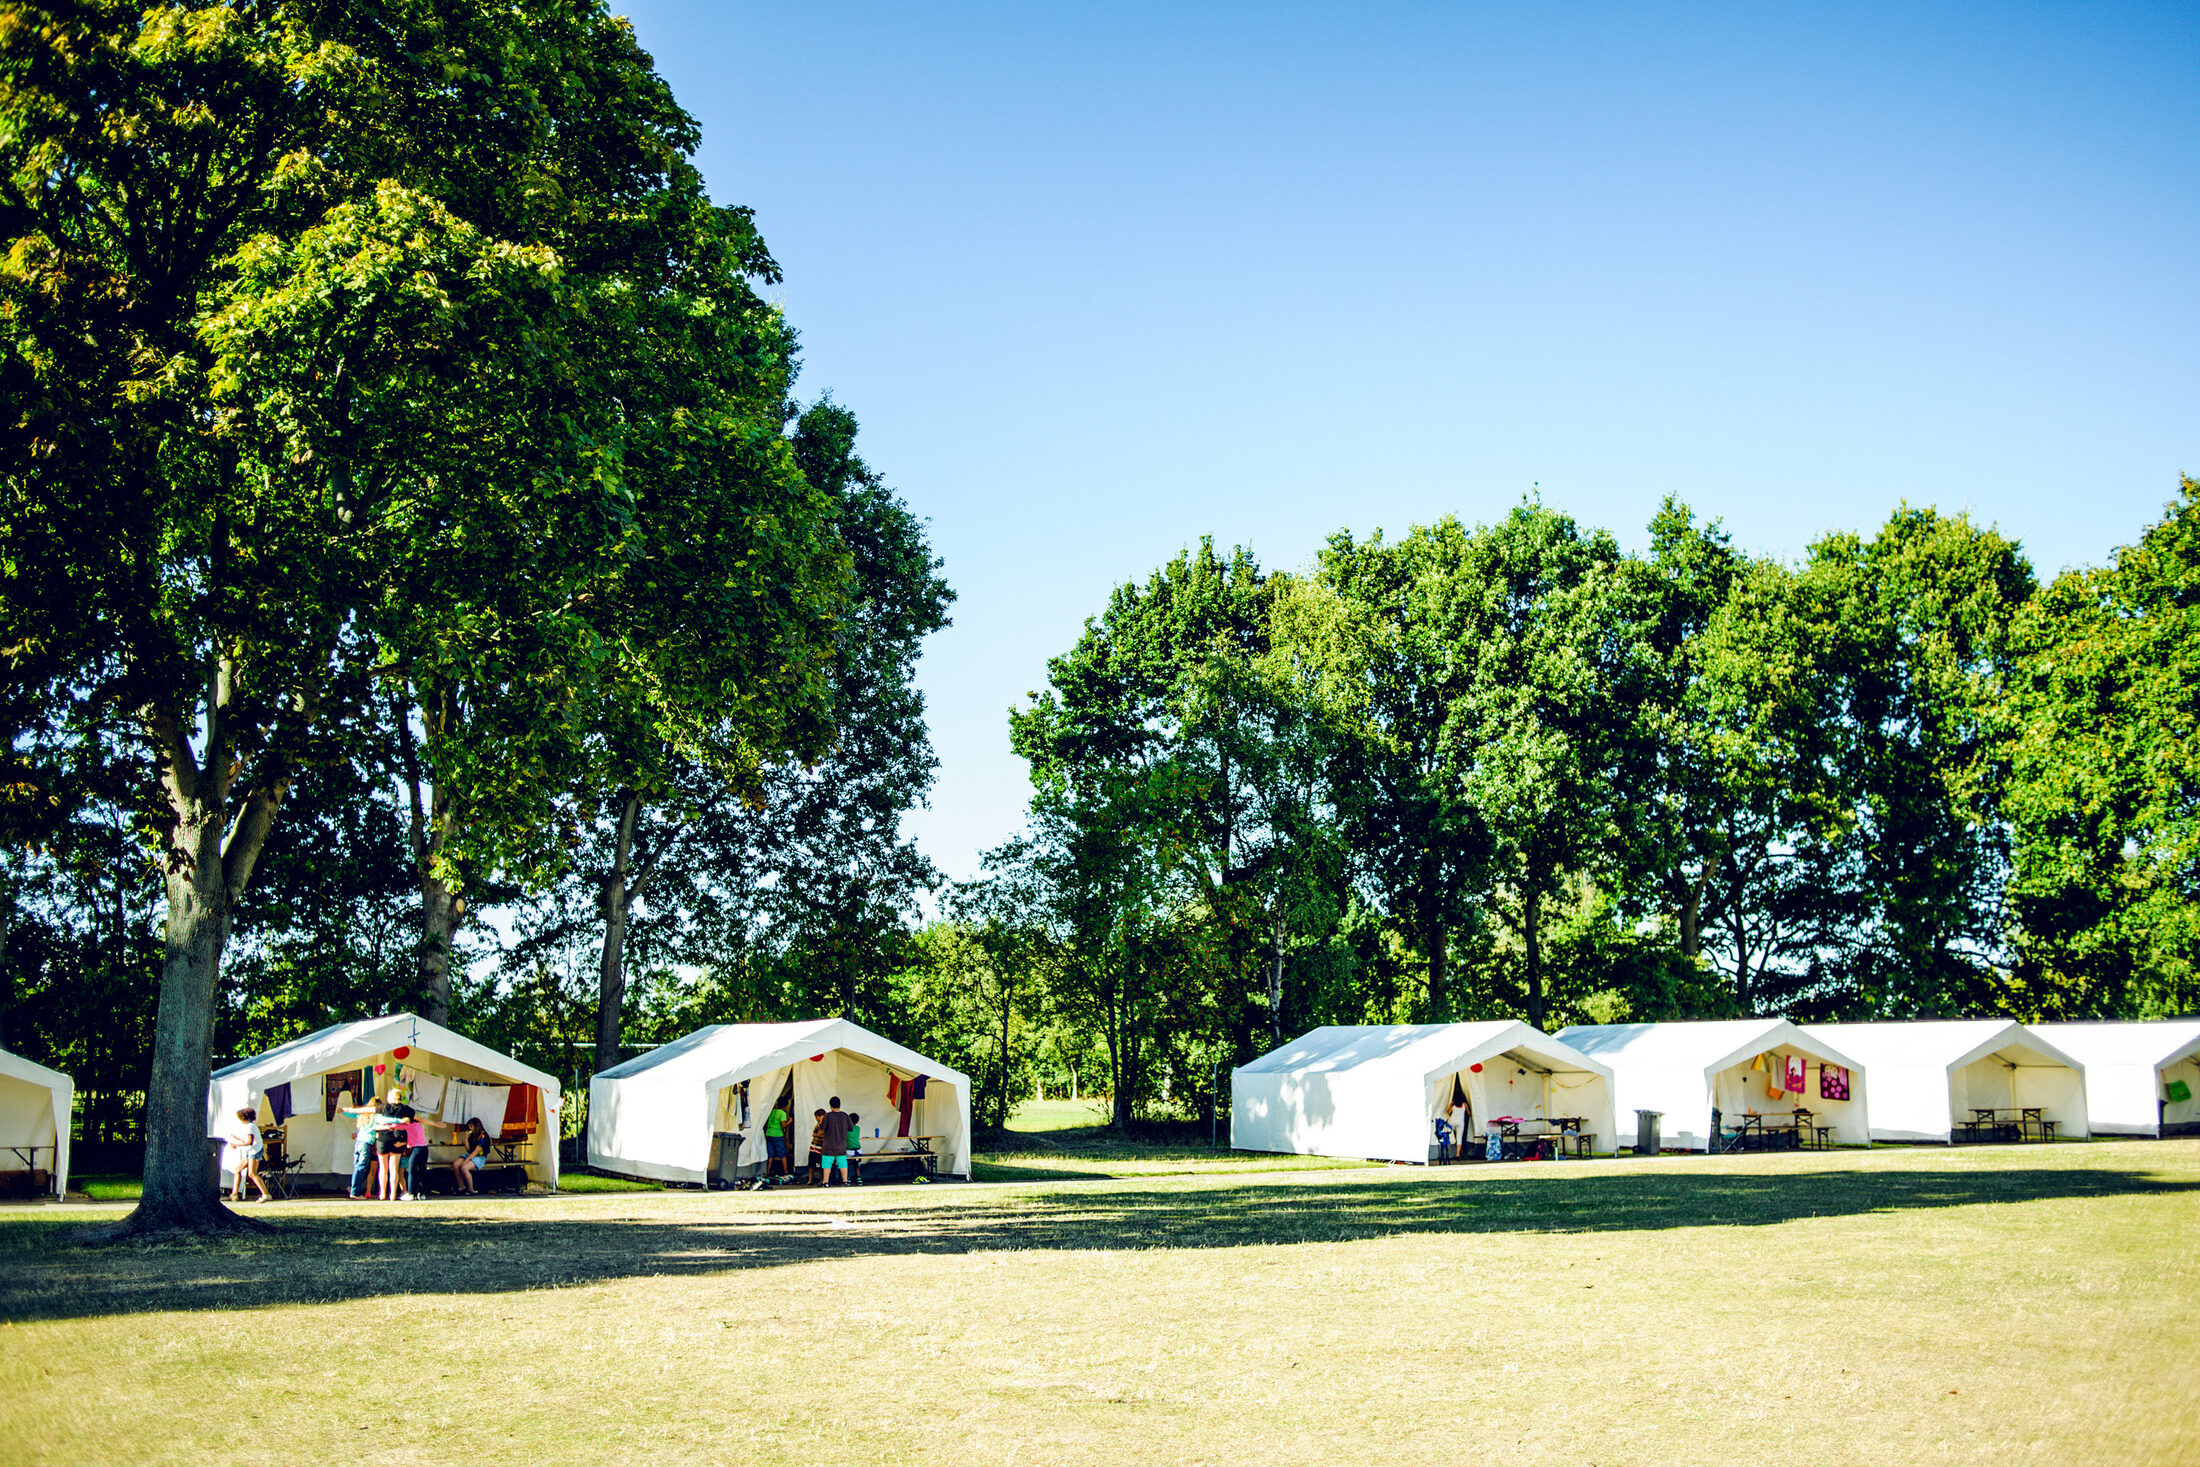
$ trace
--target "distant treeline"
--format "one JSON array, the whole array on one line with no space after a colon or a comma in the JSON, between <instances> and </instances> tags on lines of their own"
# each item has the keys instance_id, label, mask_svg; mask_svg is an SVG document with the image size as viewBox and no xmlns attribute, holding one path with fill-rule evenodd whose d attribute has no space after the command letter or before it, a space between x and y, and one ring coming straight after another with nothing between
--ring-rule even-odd
<instances>
[{"instance_id":1,"label":"distant treeline","mask_svg":"<svg viewBox=\"0 0 2200 1467\"><path fill-rule=\"evenodd\" d=\"M1010 727L1035 783L1027 835L988 856L985 878L956 892L953 919L920 939L932 965L961 971L967 1064L1019 1092L1070 1031L1105 1056L1120 1116L1199 1108L1225 1068L1315 1024L1519 1017L1537 1025L1771 1013L1813 1019L1989 1014L2034 1018L2155 1016L2200 1008L2200 486L2186 479L2164 518L2106 564L2041 585L2017 544L1964 518L1904 506L1873 536L1830 535L1794 566L1749 554L1669 500L1640 555L1536 502L1484 527L1448 519L1396 539L1334 537L1304 573L1276 573L1205 543L1114 594Z\"/></svg>"}]
</instances>

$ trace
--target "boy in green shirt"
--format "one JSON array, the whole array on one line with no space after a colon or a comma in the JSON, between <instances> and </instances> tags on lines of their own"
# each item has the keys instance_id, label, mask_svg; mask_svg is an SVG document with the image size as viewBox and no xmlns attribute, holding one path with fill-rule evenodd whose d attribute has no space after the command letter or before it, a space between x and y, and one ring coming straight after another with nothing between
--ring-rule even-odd
<instances>
[{"instance_id":1,"label":"boy in green shirt","mask_svg":"<svg viewBox=\"0 0 2200 1467\"><path fill-rule=\"evenodd\" d=\"M779 1174L791 1176L791 1154L786 1129L790 1118L785 1110L775 1105L765 1120L764 1129L767 1151L766 1175Z\"/></svg>"}]
</instances>

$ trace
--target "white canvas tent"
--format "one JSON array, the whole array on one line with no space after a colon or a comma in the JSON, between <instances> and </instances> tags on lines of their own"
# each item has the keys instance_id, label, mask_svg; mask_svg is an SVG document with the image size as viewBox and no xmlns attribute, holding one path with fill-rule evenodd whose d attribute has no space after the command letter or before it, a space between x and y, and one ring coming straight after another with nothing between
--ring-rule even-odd
<instances>
[{"instance_id":1,"label":"white canvas tent","mask_svg":"<svg viewBox=\"0 0 2200 1467\"><path fill-rule=\"evenodd\" d=\"M1451 1110L1455 1084L1467 1095L1469 1139L1492 1117L1580 1116L1593 1149L1611 1150L1614 1142L1612 1073L1601 1062L1520 1022L1497 1021L1413 1026L1324 1026L1232 1072L1232 1149L1421 1162L1433 1157L1434 1121Z\"/></svg>"},{"instance_id":2,"label":"white canvas tent","mask_svg":"<svg viewBox=\"0 0 2200 1467\"><path fill-rule=\"evenodd\" d=\"M742 1135L739 1163L745 1173L764 1161L763 1123L777 1098L792 1080L794 1166L801 1166L812 1114L836 1095L862 1119L865 1155L896 1147L899 1113L888 1101L888 1078L926 1078L926 1097L914 1103L910 1136L930 1136L942 1173L970 1174L971 1084L965 1075L844 1019L709 1026L595 1075L590 1086L587 1134L590 1165L625 1176L700 1184L707 1180L714 1131Z\"/></svg>"},{"instance_id":3,"label":"white canvas tent","mask_svg":"<svg viewBox=\"0 0 2200 1467\"><path fill-rule=\"evenodd\" d=\"M74 1088L70 1076L0 1049L0 1170L50 1171L53 1195L65 1196L70 1157Z\"/></svg>"},{"instance_id":4,"label":"white canvas tent","mask_svg":"<svg viewBox=\"0 0 2200 1467\"><path fill-rule=\"evenodd\" d=\"M368 1098L352 1092L357 1085L384 1091L392 1084L406 1084L424 1116L455 1115L456 1082L537 1088L540 1128L523 1157L528 1179L556 1189L561 1091L556 1078L414 1014L396 1014L330 1026L226 1067L212 1075L208 1096L208 1136L223 1137L235 1130L234 1112L248 1105L258 1110L264 1126L274 1120L269 1091L288 1084L293 1116L284 1129L289 1154L304 1159L303 1178L347 1177L353 1165L353 1121L332 1111L340 1098L326 1082L333 1075L354 1104ZM429 1091L441 1092L443 1106L428 1101Z\"/></svg>"},{"instance_id":5,"label":"white canvas tent","mask_svg":"<svg viewBox=\"0 0 2200 1467\"><path fill-rule=\"evenodd\" d=\"M1976 1108L2010 1109L2039 1108L2060 1137L2082 1139L2089 1133L2084 1067L2060 1048L2013 1020L1976 1020L1847 1023L1803 1026L1804 1031L1854 1057L1872 1075L1871 1130L1873 1140L1948 1142Z\"/></svg>"},{"instance_id":6,"label":"white canvas tent","mask_svg":"<svg viewBox=\"0 0 2200 1467\"><path fill-rule=\"evenodd\" d=\"M1784 1018L1567 1027L1556 1037L1610 1067L1614 1077L1616 1111L1623 1125L1633 1128L1636 1110L1662 1111L1661 1146L1687 1150L1710 1150L1713 1108L1730 1118L1751 1111L1770 1114L1802 1107L1812 1111L1816 1125L1833 1127L1836 1144L1869 1143L1865 1068L1823 1040L1812 1038ZM1790 1054L1804 1059L1809 1072L1804 1093L1775 1100L1770 1093L1771 1063ZM1829 1065L1848 1072L1847 1100L1825 1098L1825 1067ZM1754 1067L1760 1056L1768 1062L1765 1070Z\"/></svg>"},{"instance_id":7,"label":"white canvas tent","mask_svg":"<svg viewBox=\"0 0 2200 1467\"><path fill-rule=\"evenodd\" d=\"M2200 1019L2047 1023L2030 1026L2039 1034L2084 1065L2091 1132L2098 1134L2158 1136L2200 1133ZM2169 1097L2180 1083L2189 1098L2179 1101Z\"/></svg>"}]
</instances>

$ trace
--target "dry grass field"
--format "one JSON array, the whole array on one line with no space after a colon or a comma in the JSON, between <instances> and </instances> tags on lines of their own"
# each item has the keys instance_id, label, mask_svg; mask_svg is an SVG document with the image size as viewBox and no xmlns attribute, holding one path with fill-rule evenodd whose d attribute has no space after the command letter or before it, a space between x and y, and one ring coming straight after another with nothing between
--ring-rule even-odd
<instances>
[{"instance_id":1,"label":"dry grass field","mask_svg":"<svg viewBox=\"0 0 2200 1467\"><path fill-rule=\"evenodd\" d=\"M635 1193L403 1206L299 1202L260 1209L285 1229L264 1242L176 1249L77 1249L65 1231L115 1206L0 1212L0 1459L10 1463L1032 1463L1695 1463L2200 1463L2200 1141L1477 1167L1221 1173L790 1194Z\"/></svg>"}]
</instances>

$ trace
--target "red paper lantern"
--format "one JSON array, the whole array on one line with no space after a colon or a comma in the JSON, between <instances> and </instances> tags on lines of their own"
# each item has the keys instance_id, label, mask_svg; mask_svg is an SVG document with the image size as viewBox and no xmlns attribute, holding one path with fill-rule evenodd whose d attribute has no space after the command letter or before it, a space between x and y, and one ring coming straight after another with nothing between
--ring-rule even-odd
<instances>
[{"instance_id":1,"label":"red paper lantern","mask_svg":"<svg viewBox=\"0 0 2200 1467\"><path fill-rule=\"evenodd\" d=\"M1481 1073L1483 1070L1483 1065L1477 1062L1470 1065L1470 1071L1473 1073Z\"/></svg>"},{"instance_id":2,"label":"red paper lantern","mask_svg":"<svg viewBox=\"0 0 2200 1467\"><path fill-rule=\"evenodd\" d=\"M403 1060L409 1057L411 1051L409 1046L398 1046L392 1052L394 1057L399 1060Z\"/></svg>"},{"instance_id":3,"label":"red paper lantern","mask_svg":"<svg viewBox=\"0 0 2200 1467\"><path fill-rule=\"evenodd\" d=\"M811 1056L811 1062L821 1062L824 1057L823 1053Z\"/></svg>"},{"instance_id":4,"label":"red paper lantern","mask_svg":"<svg viewBox=\"0 0 2200 1467\"><path fill-rule=\"evenodd\" d=\"M387 1067L384 1063L375 1063L374 1069L377 1074L386 1073Z\"/></svg>"}]
</instances>

